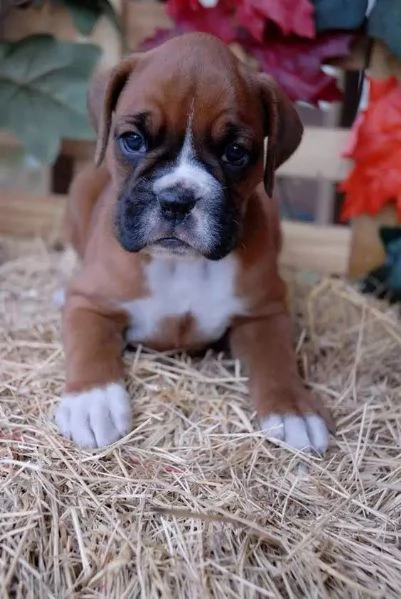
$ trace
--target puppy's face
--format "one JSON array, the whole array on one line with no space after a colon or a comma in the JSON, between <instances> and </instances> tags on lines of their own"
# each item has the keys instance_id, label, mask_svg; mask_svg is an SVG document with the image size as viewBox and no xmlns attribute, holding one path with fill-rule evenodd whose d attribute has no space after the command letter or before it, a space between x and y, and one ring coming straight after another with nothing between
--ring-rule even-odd
<instances>
[{"instance_id":1,"label":"puppy's face","mask_svg":"<svg viewBox=\"0 0 401 599\"><path fill-rule=\"evenodd\" d=\"M113 159L118 178L119 197L116 214L117 235L120 242L127 251L137 251L145 248L184 254L197 252L211 259L223 258L236 244L240 235L243 200L261 178L263 136L249 124L245 113L242 119L239 105L225 90L224 99L218 100L218 95L223 94L221 87L211 90L202 85L202 79L195 75L193 85L176 84L174 90L169 76L159 74L157 90L144 86L141 94L130 94L130 86L135 85L134 81L128 84L122 95L114 122ZM163 98L169 99L164 105Z\"/></svg>"},{"instance_id":2,"label":"puppy's face","mask_svg":"<svg viewBox=\"0 0 401 599\"><path fill-rule=\"evenodd\" d=\"M107 159L118 194L115 210L116 236L127 252L154 251L186 255L199 254L213 260L221 259L235 247L241 238L241 225L248 197L263 178L263 142L266 135L270 136L266 166L265 183L270 194L274 169L295 150L303 130L295 111L289 102L266 76L256 76L248 71L223 44L210 36L202 34L189 34L170 41L153 51L126 59L110 76L102 96L101 109L95 110L100 101L92 89L91 113L98 130L98 162L107 148Z\"/></svg>"}]
</instances>

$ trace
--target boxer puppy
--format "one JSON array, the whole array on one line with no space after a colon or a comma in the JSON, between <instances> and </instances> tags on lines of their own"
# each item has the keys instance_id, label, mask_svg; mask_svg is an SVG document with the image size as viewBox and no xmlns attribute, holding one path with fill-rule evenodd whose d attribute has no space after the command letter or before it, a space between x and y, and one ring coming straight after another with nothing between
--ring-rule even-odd
<instances>
[{"instance_id":1,"label":"boxer puppy","mask_svg":"<svg viewBox=\"0 0 401 599\"><path fill-rule=\"evenodd\" d=\"M278 207L272 197L274 170L294 152L301 140L303 127L292 104L269 76L252 72L221 42L207 34L184 34L151 51L130 55L109 73L95 77L89 96L89 111L98 136L95 166L89 166L73 181L67 217L71 240L81 259L81 268L67 290L63 321L66 366L66 390L56 413L56 423L63 434L83 447L100 447L113 443L131 430L131 404L125 388L122 355L124 340L158 349L198 349L218 340L228 331L233 354L241 360L249 376L250 394L266 437L295 448L324 452L329 442L328 417L322 405L305 388L298 372L284 284L279 275L277 264L281 241ZM264 138L269 140L264 157Z\"/></svg>"}]
</instances>

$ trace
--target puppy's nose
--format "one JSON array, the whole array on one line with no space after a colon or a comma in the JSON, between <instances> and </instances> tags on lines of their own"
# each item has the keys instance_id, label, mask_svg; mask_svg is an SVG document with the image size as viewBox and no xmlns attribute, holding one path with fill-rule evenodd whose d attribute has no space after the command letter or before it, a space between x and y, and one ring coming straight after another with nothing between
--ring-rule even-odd
<instances>
[{"instance_id":1,"label":"puppy's nose","mask_svg":"<svg viewBox=\"0 0 401 599\"><path fill-rule=\"evenodd\" d=\"M192 209L194 206L196 201L193 193L187 190L182 190L178 191L169 189L163 191L158 194L158 199L161 209L161 211L164 217L169 220L175 220L184 218Z\"/></svg>"}]
</instances>

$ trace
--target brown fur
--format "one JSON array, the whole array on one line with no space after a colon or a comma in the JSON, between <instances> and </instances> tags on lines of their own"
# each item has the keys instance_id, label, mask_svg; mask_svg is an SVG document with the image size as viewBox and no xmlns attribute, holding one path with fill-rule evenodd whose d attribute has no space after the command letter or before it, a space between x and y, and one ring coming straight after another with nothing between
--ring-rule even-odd
<instances>
[{"instance_id":1,"label":"brown fur","mask_svg":"<svg viewBox=\"0 0 401 599\"><path fill-rule=\"evenodd\" d=\"M298 373L289 316L286 307L286 288L278 273L278 256L281 246L281 238L278 205L259 184L264 179L266 189L271 192L274 169L290 156L300 142L303 128L291 103L267 76L255 76L226 49L204 34L200 46L184 39L171 41L168 51L156 50L126 59L105 78L104 103L92 102L93 121L99 129L97 160L106 159L99 168L88 166L76 179L72 187L68 217L71 241L82 258L82 269L70 286L64 316L64 338L67 366L67 391L77 391L119 380L123 377L122 336L127 323L126 315L112 306L114 302L146 297L148 293L143 275L144 267L152 258L145 253L127 253L118 243L113 232L113 213L118 191L124 180L126 169L114 152L111 132L116 126L121 132L133 111L153 109L152 127L160 127L168 122L170 129L183 134L192 96L191 85L196 77L202 104L202 110L195 108L193 127L195 139L200 139L213 121L214 130L218 129L222 98L229 102L253 132L261 148L265 136L269 134L269 148L264 175L262 156L237 185L236 194L242 199L243 229L240 243L235 251L237 259L237 295L246 299L249 309L248 317L235 318L231 324L231 344L234 354L241 359L249 371L251 395L258 414L263 416L273 412L322 413L322 406L306 391ZM159 349L178 348L196 349L210 341L201 337L191 314L166 319L149 345ZM201 78L187 65L204 65ZM166 82L166 72L171 74L170 82Z\"/></svg>"}]
</instances>

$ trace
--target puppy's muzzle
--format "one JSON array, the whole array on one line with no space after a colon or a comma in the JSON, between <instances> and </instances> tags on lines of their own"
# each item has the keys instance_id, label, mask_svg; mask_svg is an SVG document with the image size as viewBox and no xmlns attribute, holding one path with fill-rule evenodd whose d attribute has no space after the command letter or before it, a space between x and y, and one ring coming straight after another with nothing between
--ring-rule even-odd
<instances>
[{"instance_id":1,"label":"puppy's muzzle","mask_svg":"<svg viewBox=\"0 0 401 599\"><path fill-rule=\"evenodd\" d=\"M191 212L195 205L196 199L192 190L176 187L163 190L157 196L157 200L158 200L162 217L168 221L180 222Z\"/></svg>"}]
</instances>

